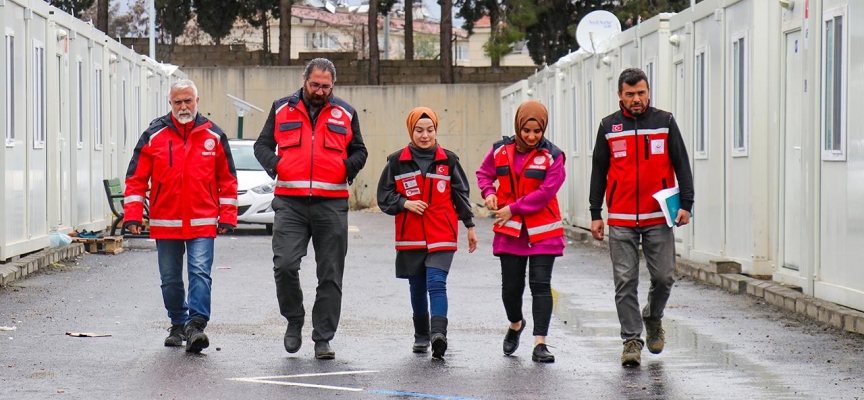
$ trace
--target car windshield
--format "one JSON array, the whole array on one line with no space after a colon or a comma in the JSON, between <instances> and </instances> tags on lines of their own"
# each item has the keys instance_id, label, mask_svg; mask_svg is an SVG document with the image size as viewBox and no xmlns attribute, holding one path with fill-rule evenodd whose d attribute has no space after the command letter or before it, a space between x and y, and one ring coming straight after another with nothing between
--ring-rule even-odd
<instances>
[{"instance_id":1,"label":"car windshield","mask_svg":"<svg viewBox=\"0 0 864 400\"><path fill-rule=\"evenodd\" d=\"M254 155L254 150L252 146L241 146L232 144L230 147L236 170L258 171L262 171L264 170L257 160Z\"/></svg>"}]
</instances>

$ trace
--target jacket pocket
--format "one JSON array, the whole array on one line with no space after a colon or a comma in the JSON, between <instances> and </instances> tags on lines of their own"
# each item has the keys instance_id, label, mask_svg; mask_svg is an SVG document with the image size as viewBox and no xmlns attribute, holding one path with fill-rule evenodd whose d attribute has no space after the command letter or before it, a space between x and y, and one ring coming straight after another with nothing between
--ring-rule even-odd
<instances>
[{"instance_id":1,"label":"jacket pocket","mask_svg":"<svg viewBox=\"0 0 864 400\"><path fill-rule=\"evenodd\" d=\"M327 123L324 138L324 146L325 148L341 152L345 151L348 131L346 127L334 124Z\"/></svg>"},{"instance_id":2,"label":"jacket pocket","mask_svg":"<svg viewBox=\"0 0 864 400\"><path fill-rule=\"evenodd\" d=\"M298 146L301 144L301 129L302 123L298 121L279 123L276 140L280 149L285 149Z\"/></svg>"}]
</instances>

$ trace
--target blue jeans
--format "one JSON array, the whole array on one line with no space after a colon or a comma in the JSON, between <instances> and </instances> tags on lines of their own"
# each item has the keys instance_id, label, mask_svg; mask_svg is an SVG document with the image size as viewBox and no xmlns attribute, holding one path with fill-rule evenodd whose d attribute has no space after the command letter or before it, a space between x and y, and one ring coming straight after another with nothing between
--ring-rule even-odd
<instances>
[{"instance_id":1,"label":"blue jeans","mask_svg":"<svg viewBox=\"0 0 864 400\"><path fill-rule=\"evenodd\" d=\"M411 297L411 305L415 316L429 315L446 317L448 310L448 303L446 289L446 280L449 272L433 267L426 267L426 274L419 274L409 278L409 285ZM427 299L427 291L428 293L428 302ZM431 311L429 308L431 303Z\"/></svg>"},{"instance_id":2,"label":"blue jeans","mask_svg":"<svg viewBox=\"0 0 864 400\"><path fill-rule=\"evenodd\" d=\"M189 240L156 240L163 301L172 325L185 325L192 317L210 321L211 292L212 279L211 274L214 255L214 238L198 238ZM187 301L183 278L183 259L184 253L188 253L187 259L189 288Z\"/></svg>"}]
</instances>

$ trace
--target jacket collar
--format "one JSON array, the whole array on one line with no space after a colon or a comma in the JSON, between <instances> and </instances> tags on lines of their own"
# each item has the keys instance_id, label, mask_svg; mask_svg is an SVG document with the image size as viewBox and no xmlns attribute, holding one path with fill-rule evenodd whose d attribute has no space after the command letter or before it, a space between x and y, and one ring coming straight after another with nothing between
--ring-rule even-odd
<instances>
[{"instance_id":1,"label":"jacket collar","mask_svg":"<svg viewBox=\"0 0 864 400\"><path fill-rule=\"evenodd\" d=\"M640 120L644 118L648 113L652 111L651 103L650 98L647 105L646 104L645 112L635 116L630 113L624 106L622 101L619 100L619 107L625 117Z\"/></svg>"}]
</instances>

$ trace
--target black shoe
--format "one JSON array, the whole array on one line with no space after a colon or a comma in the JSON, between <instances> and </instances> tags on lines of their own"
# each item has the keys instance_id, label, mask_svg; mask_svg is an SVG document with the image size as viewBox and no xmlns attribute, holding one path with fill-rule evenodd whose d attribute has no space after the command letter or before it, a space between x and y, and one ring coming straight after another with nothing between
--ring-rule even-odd
<instances>
[{"instance_id":1,"label":"black shoe","mask_svg":"<svg viewBox=\"0 0 864 400\"><path fill-rule=\"evenodd\" d=\"M415 329L414 337L415 339L411 350L415 353L426 353L430 346L430 322L429 315L413 316L414 331Z\"/></svg>"},{"instance_id":2,"label":"black shoe","mask_svg":"<svg viewBox=\"0 0 864 400\"><path fill-rule=\"evenodd\" d=\"M294 353L298 352L301 347L302 343L301 331L302 329L302 323L293 323L289 322L287 326L286 331L284 337L284 344L285 350L289 353Z\"/></svg>"},{"instance_id":3,"label":"black shoe","mask_svg":"<svg viewBox=\"0 0 864 400\"><path fill-rule=\"evenodd\" d=\"M164 344L167 347L177 347L182 346L185 339L184 329L185 330L184 325L172 325L169 331L169 336L165 339Z\"/></svg>"},{"instance_id":4,"label":"black shoe","mask_svg":"<svg viewBox=\"0 0 864 400\"><path fill-rule=\"evenodd\" d=\"M192 318L187 324L185 328L185 333L187 341L186 346L186 352L200 353L202 349L209 347L209 339L203 331L207 324L207 321L197 318Z\"/></svg>"},{"instance_id":5,"label":"black shoe","mask_svg":"<svg viewBox=\"0 0 864 400\"><path fill-rule=\"evenodd\" d=\"M509 328L505 336L503 343L503 351L505 355L511 355L518 349L519 345L519 341L521 334L525 328L527 322L523 319L521 322L522 324L519 330L515 331Z\"/></svg>"},{"instance_id":6,"label":"black shoe","mask_svg":"<svg viewBox=\"0 0 864 400\"><path fill-rule=\"evenodd\" d=\"M535 346L532 355L532 359L534 362L551 363L555 362L555 356L549 352L546 343L542 343Z\"/></svg>"},{"instance_id":7,"label":"black shoe","mask_svg":"<svg viewBox=\"0 0 864 400\"><path fill-rule=\"evenodd\" d=\"M314 350L316 359L335 359L335 351L330 347L329 342L325 341L315 342Z\"/></svg>"},{"instance_id":8,"label":"black shoe","mask_svg":"<svg viewBox=\"0 0 864 400\"><path fill-rule=\"evenodd\" d=\"M432 351L432 357L434 358L443 359L448 346L448 343L445 335L440 333L436 333L432 335L431 343Z\"/></svg>"}]
</instances>

